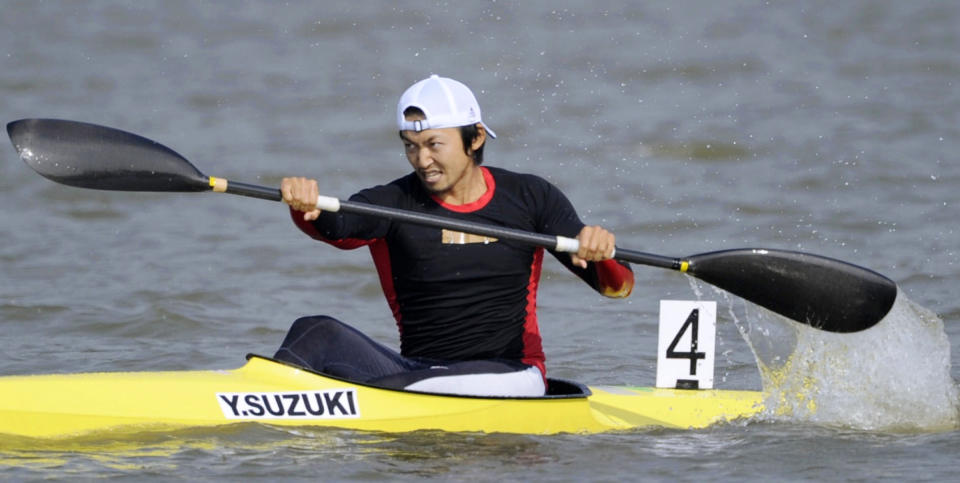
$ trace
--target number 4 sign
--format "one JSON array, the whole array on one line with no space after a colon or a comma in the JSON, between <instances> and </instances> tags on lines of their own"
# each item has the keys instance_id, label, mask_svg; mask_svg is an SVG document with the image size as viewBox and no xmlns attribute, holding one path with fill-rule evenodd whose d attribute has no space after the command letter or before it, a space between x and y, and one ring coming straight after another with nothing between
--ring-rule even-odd
<instances>
[{"instance_id":1,"label":"number 4 sign","mask_svg":"<svg viewBox=\"0 0 960 483\"><path fill-rule=\"evenodd\" d=\"M716 301L690 301L660 300L658 360L656 386L662 388L693 389L708 389L713 387L716 316Z\"/></svg>"}]
</instances>

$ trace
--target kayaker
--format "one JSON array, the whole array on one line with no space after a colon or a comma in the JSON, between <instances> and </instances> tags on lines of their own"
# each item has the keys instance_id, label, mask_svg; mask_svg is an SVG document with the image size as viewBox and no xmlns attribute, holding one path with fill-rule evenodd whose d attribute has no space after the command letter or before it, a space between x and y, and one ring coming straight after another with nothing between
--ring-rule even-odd
<instances>
[{"instance_id":1,"label":"kayaker","mask_svg":"<svg viewBox=\"0 0 960 483\"><path fill-rule=\"evenodd\" d=\"M284 178L280 188L296 225L309 236L345 250L369 246L385 295L400 331L400 353L381 345L355 329L329 316L303 317L294 323L274 358L350 380L394 388L429 392L480 395L531 396L544 395L546 370L536 314L536 298L544 249L517 243L363 216L316 211L319 190L316 180L299 177ZM567 268L604 296L627 297L633 288L633 273L627 264L612 260L616 237L600 226L585 226L562 191L540 177L482 165L485 142L497 136L481 119L481 110L470 88L457 81L433 75L412 85L400 98L397 110L397 123L404 150L413 172L390 183L365 189L351 196L350 200L579 239L581 249L575 254L550 252Z\"/></svg>"}]
</instances>

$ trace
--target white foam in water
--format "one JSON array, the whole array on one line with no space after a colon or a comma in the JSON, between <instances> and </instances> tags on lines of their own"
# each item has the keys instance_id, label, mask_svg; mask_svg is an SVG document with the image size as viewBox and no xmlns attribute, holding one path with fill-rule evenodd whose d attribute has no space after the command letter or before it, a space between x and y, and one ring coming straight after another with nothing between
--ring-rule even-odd
<instances>
[{"instance_id":1,"label":"white foam in water","mask_svg":"<svg viewBox=\"0 0 960 483\"><path fill-rule=\"evenodd\" d=\"M734 298L718 289L726 300L729 313L753 351L759 366L766 399L766 416L774 420L806 421L819 424L865 430L910 431L951 430L960 426L960 390L950 374L950 345L943 328L943 321L934 313L914 303L900 293L889 313L876 326L864 331L845 334L827 332L797 323L752 304L736 304L745 307L742 318L734 314Z\"/></svg>"}]
</instances>

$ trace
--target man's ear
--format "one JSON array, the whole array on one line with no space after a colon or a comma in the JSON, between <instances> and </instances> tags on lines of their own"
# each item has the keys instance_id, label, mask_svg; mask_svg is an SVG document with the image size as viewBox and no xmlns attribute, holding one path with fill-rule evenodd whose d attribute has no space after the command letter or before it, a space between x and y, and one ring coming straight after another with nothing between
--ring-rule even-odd
<instances>
[{"instance_id":1,"label":"man's ear","mask_svg":"<svg viewBox=\"0 0 960 483\"><path fill-rule=\"evenodd\" d=\"M475 151L479 149L485 142L487 137L485 129L481 124L477 124L477 134L474 138L472 142L470 147L471 151Z\"/></svg>"}]
</instances>

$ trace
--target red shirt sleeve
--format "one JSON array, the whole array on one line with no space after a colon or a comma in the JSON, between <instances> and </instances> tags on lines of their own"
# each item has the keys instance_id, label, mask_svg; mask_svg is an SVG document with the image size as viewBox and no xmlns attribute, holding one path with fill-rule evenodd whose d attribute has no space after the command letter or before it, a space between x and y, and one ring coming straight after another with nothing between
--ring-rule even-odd
<instances>
[{"instance_id":1,"label":"red shirt sleeve","mask_svg":"<svg viewBox=\"0 0 960 483\"><path fill-rule=\"evenodd\" d=\"M295 225L306 234L317 240L322 241L341 249L345 249L349 250L369 245L377 240L367 240L346 238L337 240L329 239L323 236L313 223L303 219L304 213L300 211L290 208L290 215Z\"/></svg>"},{"instance_id":2,"label":"red shirt sleeve","mask_svg":"<svg viewBox=\"0 0 960 483\"><path fill-rule=\"evenodd\" d=\"M597 288L599 292L605 296L615 298L625 298L631 294L634 284L634 278L632 270L629 266L611 259L598 262L592 264L596 272L596 276L599 287Z\"/></svg>"}]
</instances>

